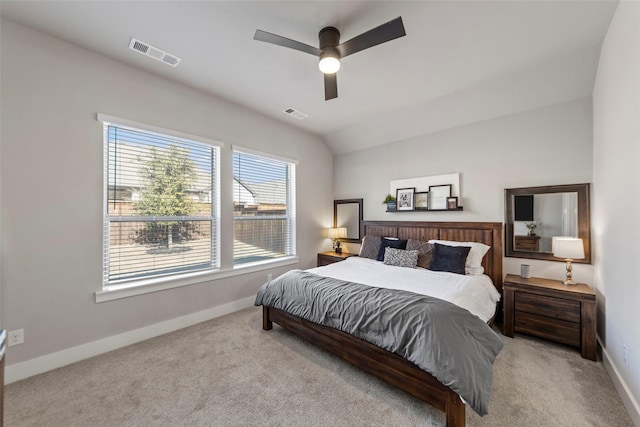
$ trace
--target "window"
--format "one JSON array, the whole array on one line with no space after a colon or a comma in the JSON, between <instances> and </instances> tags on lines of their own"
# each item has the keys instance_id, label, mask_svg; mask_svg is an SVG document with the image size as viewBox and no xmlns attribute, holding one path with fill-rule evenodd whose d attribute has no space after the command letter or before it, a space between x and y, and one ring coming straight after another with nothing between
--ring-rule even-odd
<instances>
[{"instance_id":1,"label":"window","mask_svg":"<svg viewBox=\"0 0 640 427\"><path fill-rule=\"evenodd\" d=\"M235 265L267 261L295 255L295 165L292 161L280 159L249 151L234 149L233 160L234 242L233 260Z\"/></svg>"},{"instance_id":2,"label":"window","mask_svg":"<svg viewBox=\"0 0 640 427\"><path fill-rule=\"evenodd\" d=\"M105 181L104 246L104 285L115 284L122 282L219 268L218 231L219 227L217 218L219 193L218 180L219 147L174 136L113 123L101 116L104 126Z\"/></svg>"}]
</instances>

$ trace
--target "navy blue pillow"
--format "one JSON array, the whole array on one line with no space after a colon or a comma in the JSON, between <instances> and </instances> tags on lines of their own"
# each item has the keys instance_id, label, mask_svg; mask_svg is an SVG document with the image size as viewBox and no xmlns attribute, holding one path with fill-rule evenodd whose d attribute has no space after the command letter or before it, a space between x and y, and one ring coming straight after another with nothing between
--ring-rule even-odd
<instances>
[{"instance_id":1,"label":"navy blue pillow","mask_svg":"<svg viewBox=\"0 0 640 427\"><path fill-rule=\"evenodd\" d=\"M407 244L407 240L391 239L381 238L381 245L376 259L379 261L384 261L385 251L386 247L388 247L405 250Z\"/></svg>"},{"instance_id":2,"label":"navy blue pillow","mask_svg":"<svg viewBox=\"0 0 640 427\"><path fill-rule=\"evenodd\" d=\"M466 259L472 247L462 246L450 246L434 243L435 244L433 259L429 269L433 271L439 271L455 273L464 275Z\"/></svg>"}]
</instances>

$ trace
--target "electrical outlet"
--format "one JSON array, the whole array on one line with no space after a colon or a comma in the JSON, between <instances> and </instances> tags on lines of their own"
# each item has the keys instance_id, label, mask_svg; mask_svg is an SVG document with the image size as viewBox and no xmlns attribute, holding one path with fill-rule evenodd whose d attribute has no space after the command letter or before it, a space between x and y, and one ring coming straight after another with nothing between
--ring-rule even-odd
<instances>
[{"instance_id":1,"label":"electrical outlet","mask_svg":"<svg viewBox=\"0 0 640 427\"><path fill-rule=\"evenodd\" d=\"M8 345L9 347L21 344L25 343L24 342L24 332L23 328L18 330L10 331L8 333Z\"/></svg>"},{"instance_id":2,"label":"electrical outlet","mask_svg":"<svg viewBox=\"0 0 640 427\"><path fill-rule=\"evenodd\" d=\"M626 344L624 344L623 347L623 357L624 363L627 367L628 366L629 360L629 355L628 348Z\"/></svg>"},{"instance_id":3,"label":"electrical outlet","mask_svg":"<svg viewBox=\"0 0 640 427\"><path fill-rule=\"evenodd\" d=\"M268 273L270 274L267 274L267 279L268 281L272 280L272 273Z\"/></svg>"}]
</instances>

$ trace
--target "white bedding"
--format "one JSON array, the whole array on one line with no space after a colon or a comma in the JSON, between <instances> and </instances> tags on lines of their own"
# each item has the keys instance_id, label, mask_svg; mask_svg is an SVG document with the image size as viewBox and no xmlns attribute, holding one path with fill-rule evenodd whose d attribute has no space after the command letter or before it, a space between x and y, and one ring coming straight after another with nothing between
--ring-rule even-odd
<instances>
[{"instance_id":1,"label":"white bedding","mask_svg":"<svg viewBox=\"0 0 640 427\"><path fill-rule=\"evenodd\" d=\"M437 272L420 268L409 268L386 265L382 262L370 259L357 257L349 257L343 261L307 270L314 274L376 287L405 290L438 298L455 304L467 310L486 322L494 316L496 304L500 299L500 295L487 275L464 275L442 272Z\"/></svg>"}]
</instances>

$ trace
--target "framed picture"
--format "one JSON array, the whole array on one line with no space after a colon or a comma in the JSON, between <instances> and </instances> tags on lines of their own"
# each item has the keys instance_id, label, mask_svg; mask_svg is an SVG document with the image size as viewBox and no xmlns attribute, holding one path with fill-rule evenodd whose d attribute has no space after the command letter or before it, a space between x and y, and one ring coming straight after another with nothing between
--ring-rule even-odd
<instances>
[{"instance_id":1,"label":"framed picture","mask_svg":"<svg viewBox=\"0 0 640 427\"><path fill-rule=\"evenodd\" d=\"M429 200L429 192L416 192L414 196L414 206L415 210L428 210L429 208L428 204Z\"/></svg>"},{"instance_id":2,"label":"framed picture","mask_svg":"<svg viewBox=\"0 0 640 427\"><path fill-rule=\"evenodd\" d=\"M429 210L447 210L448 208L447 200L451 195L451 184L442 185L429 186Z\"/></svg>"},{"instance_id":3,"label":"framed picture","mask_svg":"<svg viewBox=\"0 0 640 427\"><path fill-rule=\"evenodd\" d=\"M414 199L415 187L413 188L404 188L396 190L396 195L397 211L409 211L414 210Z\"/></svg>"},{"instance_id":4,"label":"framed picture","mask_svg":"<svg viewBox=\"0 0 640 427\"><path fill-rule=\"evenodd\" d=\"M447 209L452 210L457 210L458 208L458 197L447 197Z\"/></svg>"}]
</instances>

